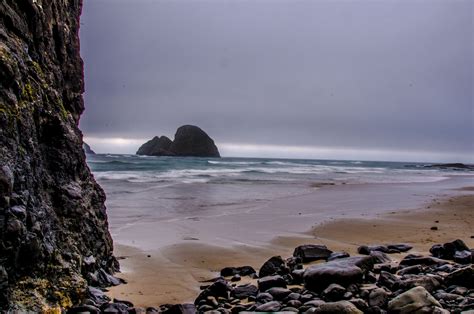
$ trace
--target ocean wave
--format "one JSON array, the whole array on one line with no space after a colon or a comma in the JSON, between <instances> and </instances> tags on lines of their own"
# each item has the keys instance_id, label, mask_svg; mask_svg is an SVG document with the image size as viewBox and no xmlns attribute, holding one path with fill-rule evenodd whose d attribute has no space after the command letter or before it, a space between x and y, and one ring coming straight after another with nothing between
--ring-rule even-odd
<instances>
[{"instance_id":1,"label":"ocean wave","mask_svg":"<svg viewBox=\"0 0 474 314\"><path fill-rule=\"evenodd\" d=\"M233 161L220 161L208 160L207 162L208 164L217 165L237 165L235 166L249 165L262 164L262 162L248 161L249 162Z\"/></svg>"}]
</instances>

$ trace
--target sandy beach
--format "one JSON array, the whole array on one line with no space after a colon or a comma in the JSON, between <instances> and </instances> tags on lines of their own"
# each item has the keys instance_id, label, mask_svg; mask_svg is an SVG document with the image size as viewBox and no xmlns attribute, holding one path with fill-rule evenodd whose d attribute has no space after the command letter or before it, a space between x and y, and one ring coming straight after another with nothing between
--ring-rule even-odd
<instances>
[{"instance_id":1,"label":"sandy beach","mask_svg":"<svg viewBox=\"0 0 474 314\"><path fill-rule=\"evenodd\" d=\"M168 303L192 302L199 292L200 282L216 277L222 267L248 265L258 268L272 255L291 256L294 247L301 244L324 244L333 250L344 250L354 255L359 245L405 242L414 246L413 252L427 252L432 244L462 238L468 246L474 246L474 210L474 190L469 177L457 177L437 182L405 184L371 184L330 186L315 189L312 193L275 200L243 213L170 221L157 221L134 225L114 226L114 221L124 221L114 216L113 208L109 208L112 231L121 230L114 235L116 256L120 258L122 273L118 276L127 280L128 284L110 288L109 296L129 300L138 306L151 306ZM430 230L435 225L439 230Z\"/></svg>"}]
</instances>

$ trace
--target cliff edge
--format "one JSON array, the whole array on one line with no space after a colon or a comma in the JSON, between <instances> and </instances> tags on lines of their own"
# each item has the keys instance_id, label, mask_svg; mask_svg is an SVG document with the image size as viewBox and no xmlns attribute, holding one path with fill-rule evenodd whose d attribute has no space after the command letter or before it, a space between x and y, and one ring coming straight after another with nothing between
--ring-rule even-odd
<instances>
[{"instance_id":1,"label":"cliff edge","mask_svg":"<svg viewBox=\"0 0 474 314\"><path fill-rule=\"evenodd\" d=\"M86 165L81 133L78 127L79 118L84 109L82 95L84 91L83 66L79 48L79 21L82 5L82 0L5 0L0 2L0 311L14 309L39 311L58 306L69 307L86 296L87 285L102 286L111 284L109 275L117 269L117 263L112 254L112 241L108 228L104 192L95 181Z\"/></svg>"}]
</instances>

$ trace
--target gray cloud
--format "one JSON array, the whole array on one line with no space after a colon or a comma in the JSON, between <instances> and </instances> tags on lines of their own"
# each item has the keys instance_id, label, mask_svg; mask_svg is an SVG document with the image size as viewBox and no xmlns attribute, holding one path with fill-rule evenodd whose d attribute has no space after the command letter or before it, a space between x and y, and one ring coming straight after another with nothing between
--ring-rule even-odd
<instances>
[{"instance_id":1,"label":"gray cloud","mask_svg":"<svg viewBox=\"0 0 474 314\"><path fill-rule=\"evenodd\" d=\"M198 124L219 142L277 145L327 146L369 149L410 150L457 153L461 156L474 152L473 74L474 70L473 53L473 1L305 1L275 0L149 1L91 0L84 3L81 34L82 52L86 67L86 111L81 121L81 127L87 136L104 137L146 138L159 134L171 135L180 124Z\"/></svg>"}]
</instances>

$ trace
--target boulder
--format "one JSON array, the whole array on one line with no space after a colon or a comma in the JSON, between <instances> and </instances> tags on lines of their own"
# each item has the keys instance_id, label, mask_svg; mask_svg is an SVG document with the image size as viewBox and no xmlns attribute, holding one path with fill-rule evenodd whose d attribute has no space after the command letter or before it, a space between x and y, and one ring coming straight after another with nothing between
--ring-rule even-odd
<instances>
[{"instance_id":1,"label":"boulder","mask_svg":"<svg viewBox=\"0 0 474 314\"><path fill-rule=\"evenodd\" d=\"M337 301L341 300L346 292L346 289L340 285L332 283L322 292L322 296L326 299L324 300L333 301Z\"/></svg>"},{"instance_id":2,"label":"boulder","mask_svg":"<svg viewBox=\"0 0 474 314\"><path fill-rule=\"evenodd\" d=\"M445 283L448 285L453 285L460 286L472 289L474 288L474 265L471 265L464 267L453 272L449 274L445 277Z\"/></svg>"},{"instance_id":3,"label":"boulder","mask_svg":"<svg viewBox=\"0 0 474 314\"><path fill-rule=\"evenodd\" d=\"M234 297L240 299L244 299L249 297L250 296L256 296L258 291L258 289L255 285L249 284L245 284L247 285L241 285L234 288L233 293Z\"/></svg>"},{"instance_id":4,"label":"boulder","mask_svg":"<svg viewBox=\"0 0 474 314\"><path fill-rule=\"evenodd\" d=\"M259 271L259 277L261 277L270 276L275 274L279 271L282 266L285 266L285 262L282 258L281 256L273 256L263 264Z\"/></svg>"},{"instance_id":5,"label":"boulder","mask_svg":"<svg viewBox=\"0 0 474 314\"><path fill-rule=\"evenodd\" d=\"M273 299L276 300L280 301L284 299L289 295L292 293L291 290L285 288L279 287L274 287L267 290L266 289L266 293L270 293L268 294L272 295Z\"/></svg>"},{"instance_id":6,"label":"boulder","mask_svg":"<svg viewBox=\"0 0 474 314\"><path fill-rule=\"evenodd\" d=\"M207 157L220 157L219 151L214 142L203 130L196 126L190 125L185 125L178 128L175 134L175 138L170 147L170 151L174 153L177 156L184 156Z\"/></svg>"},{"instance_id":7,"label":"boulder","mask_svg":"<svg viewBox=\"0 0 474 314\"><path fill-rule=\"evenodd\" d=\"M469 250L465 250L461 251L456 251L453 257L453 260L458 263L463 264L468 264L472 263L473 259L473 256L471 251Z\"/></svg>"},{"instance_id":8,"label":"boulder","mask_svg":"<svg viewBox=\"0 0 474 314\"><path fill-rule=\"evenodd\" d=\"M425 256L412 254L410 254L401 260L399 264L402 267L408 266L419 265L431 266L432 265L438 265L438 266L446 264L447 262L441 259L429 256Z\"/></svg>"},{"instance_id":9,"label":"boulder","mask_svg":"<svg viewBox=\"0 0 474 314\"><path fill-rule=\"evenodd\" d=\"M388 306L388 311L391 313L431 313L435 307L442 307L439 303L425 288L421 287L415 287L401 294L389 301Z\"/></svg>"},{"instance_id":10,"label":"boulder","mask_svg":"<svg viewBox=\"0 0 474 314\"><path fill-rule=\"evenodd\" d=\"M330 302L321 304L318 308L315 309L314 313L335 314L363 314L363 312L358 309L355 305L348 301L340 301L336 302Z\"/></svg>"},{"instance_id":11,"label":"boulder","mask_svg":"<svg viewBox=\"0 0 474 314\"><path fill-rule=\"evenodd\" d=\"M327 260L333 252L330 250L324 245L314 245L310 244L308 245L304 245L298 246L294 251L292 256L301 258L302 262L306 263L318 260Z\"/></svg>"},{"instance_id":12,"label":"boulder","mask_svg":"<svg viewBox=\"0 0 474 314\"><path fill-rule=\"evenodd\" d=\"M281 308L281 304L277 301L271 301L269 302L268 302L258 306L257 307L255 310L257 312L276 312L280 310Z\"/></svg>"},{"instance_id":13,"label":"boulder","mask_svg":"<svg viewBox=\"0 0 474 314\"><path fill-rule=\"evenodd\" d=\"M365 257L352 257L334 260L329 262L311 266L306 269L303 276L305 286L308 290L317 291L315 292L321 291L327 287L330 283L336 283L345 286L356 283L361 283L364 275L373 268L373 258L369 256Z\"/></svg>"},{"instance_id":14,"label":"boulder","mask_svg":"<svg viewBox=\"0 0 474 314\"><path fill-rule=\"evenodd\" d=\"M261 278L257 281L258 283L259 290L263 292L271 288L275 287L279 287L286 288L287 286L286 282L282 276L277 275L275 276L268 276Z\"/></svg>"}]
</instances>

